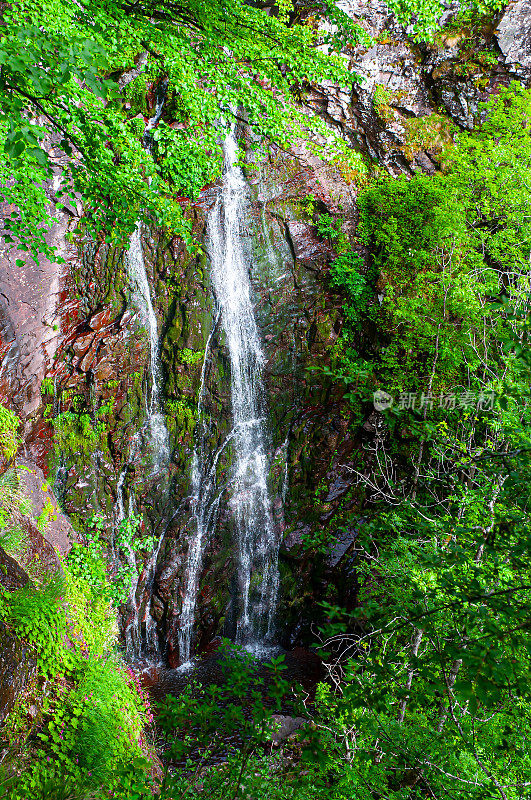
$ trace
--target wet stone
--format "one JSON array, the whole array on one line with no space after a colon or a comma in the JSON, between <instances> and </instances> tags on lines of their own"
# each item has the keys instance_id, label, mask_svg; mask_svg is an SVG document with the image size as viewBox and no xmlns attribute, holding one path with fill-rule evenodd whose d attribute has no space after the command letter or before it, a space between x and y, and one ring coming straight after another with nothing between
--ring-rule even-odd
<instances>
[{"instance_id":1,"label":"wet stone","mask_svg":"<svg viewBox=\"0 0 531 800\"><path fill-rule=\"evenodd\" d=\"M7 715L12 709L18 696L24 689L31 679L35 671L35 662L30 653L30 646L11 633L5 623L0 622L0 725L4 722Z\"/></svg>"}]
</instances>

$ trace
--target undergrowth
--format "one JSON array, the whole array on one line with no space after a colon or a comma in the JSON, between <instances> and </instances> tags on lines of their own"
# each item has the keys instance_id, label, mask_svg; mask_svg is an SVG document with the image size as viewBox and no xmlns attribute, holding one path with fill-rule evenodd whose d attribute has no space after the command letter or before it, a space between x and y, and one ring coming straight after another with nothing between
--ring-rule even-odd
<instances>
[{"instance_id":1,"label":"undergrowth","mask_svg":"<svg viewBox=\"0 0 531 800\"><path fill-rule=\"evenodd\" d=\"M151 763L142 756L146 749L144 726L151 718L149 708L118 653L116 611L112 604L115 593L107 578L101 553L77 544L68 559L52 574L40 575L12 592L0 586L0 618L3 634L16 650L18 642L27 642L30 651L23 657L35 666L2 727L4 754L0 776L0 796L10 800L49 800L54 797L108 796L121 783L120 766L138 759L137 766L143 774ZM0 474L0 547L16 558L26 547L21 519L26 516L29 524L37 526L38 521L31 518L31 504L21 488L18 470L10 469ZM0 407L0 424L3 434L0 438L0 454L5 458L13 458L18 419ZM124 541L132 537L134 525L129 519L121 534Z\"/></svg>"}]
</instances>

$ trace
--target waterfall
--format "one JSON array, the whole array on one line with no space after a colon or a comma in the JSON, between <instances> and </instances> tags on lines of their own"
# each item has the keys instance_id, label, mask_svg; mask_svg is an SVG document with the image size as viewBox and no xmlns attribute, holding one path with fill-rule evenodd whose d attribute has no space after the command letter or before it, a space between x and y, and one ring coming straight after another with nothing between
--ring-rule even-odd
<instances>
[{"instance_id":1,"label":"waterfall","mask_svg":"<svg viewBox=\"0 0 531 800\"><path fill-rule=\"evenodd\" d=\"M131 237L125 259L128 276L133 289L133 300L140 311L148 331L150 347L150 393L146 405L146 426L153 453L153 470L156 474L168 463L170 456L169 434L161 408L162 371L160 361L160 350L157 318L154 310L142 246L142 223L139 219ZM125 547L126 560L133 573L127 606L129 616L124 632L127 656L140 655L144 647L158 653L158 643L156 633L156 623L146 607L146 618L140 619L140 607L136 592L145 584L152 585L158 557L164 536L164 530L153 548L148 562L144 565L142 582L137 570L136 555L129 542ZM126 517L124 501L124 484L128 469L132 465L141 446L140 431L133 438L128 459L119 476L116 488L115 523L116 530ZM154 113L146 125L142 140L144 148L151 154L152 131L162 116L168 82L164 82L159 88ZM132 500L130 496L128 514L133 514ZM142 634L142 623L145 623L145 638Z\"/></svg>"},{"instance_id":2,"label":"waterfall","mask_svg":"<svg viewBox=\"0 0 531 800\"><path fill-rule=\"evenodd\" d=\"M247 646L259 646L271 639L274 627L274 614L279 583L278 564L278 541L267 484L269 464L262 369L264 358L253 307L250 275L251 260L244 239L247 204L247 185L237 161L238 146L233 125L224 142L224 172L220 193L207 217L207 249L211 265L211 280L229 353L231 373L232 431L216 454L206 453L202 402L207 354L203 368L199 405L198 443L194 454L192 479L196 530L189 546L182 606L180 652L181 661L187 661L190 655L191 639L203 553L209 538L213 521L223 492L216 491L216 464L222 449L230 443L234 453L228 505L233 517L236 545L238 599L236 641Z\"/></svg>"},{"instance_id":3,"label":"waterfall","mask_svg":"<svg viewBox=\"0 0 531 800\"><path fill-rule=\"evenodd\" d=\"M139 578L136 565L136 556L130 544L126 548L126 556L127 562L132 571L132 576L127 605L127 611L129 615L124 632L127 656L130 658L140 652L139 619L139 610L136 598ZM115 530L113 538L113 551L116 547L116 530L126 517L124 499L124 485L129 462L120 473L116 488L117 497L115 508ZM132 513L131 497L128 514ZM118 553L114 552L115 557Z\"/></svg>"},{"instance_id":4,"label":"waterfall","mask_svg":"<svg viewBox=\"0 0 531 800\"><path fill-rule=\"evenodd\" d=\"M169 435L161 408L161 390L162 380L157 319L153 307L148 279L142 250L141 225L139 221L130 241L129 249L126 255L128 273L135 290L134 298L142 313L148 329L150 345L150 366L151 390L147 409L147 428L153 454L153 472L158 472L168 463L170 455ZM138 600L136 596L139 584L135 553L129 544L126 551L127 562L134 572L128 603L131 615L125 630L126 649L129 656L141 653L143 646L143 642ZM125 475L136 454L139 444L138 437L135 437L128 462L119 477L117 488L118 523L124 520L125 514L122 497ZM145 645L158 653L158 644L156 634L156 623L147 609ZM164 534L162 534L152 552L149 560L144 569L147 581L152 583L158 557Z\"/></svg>"},{"instance_id":5,"label":"waterfall","mask_svg":"<svg viewBox=\"0 0 531 800\"><path fill-rule=\"evenodd\" d=\"M129 277L135 289L134 297L143 315L149 333L150 349L151 392L147 410L147 417L150 439L152 443L156 470L168 461L170 453L169 436L161 409L161 394L162 374L160 360L158 325L151 298L150 288L144 262L141 233L142 226L139 221L131 238L126 258Z\"/></svg>"}]
</instances>

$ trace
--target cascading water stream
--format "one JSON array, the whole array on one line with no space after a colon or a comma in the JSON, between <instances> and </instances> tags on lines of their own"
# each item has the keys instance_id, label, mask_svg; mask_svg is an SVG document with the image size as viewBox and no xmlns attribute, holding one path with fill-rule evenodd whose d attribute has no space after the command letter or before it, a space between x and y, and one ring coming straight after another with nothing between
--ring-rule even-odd
<instances>
[{"instance_id":1,"label":"cascading water stream","mask_svg":"<svg viewBox=\"0 0 531 800\"><path fill-rule=\"evenodd\" d=\"M220 193L207 218L207 249L211 264L211 280L229 353L231 372L232 432L216 454L207 453L203 407L205 365L203 371L199 405L198 445L194 454L192 479L195 508L196 529L189 545L181 618L180 657L183 663L190 658L192 630L203 554L222 493L216 490L216 463L221 451L230 441L233 451L233 464L229 492L236 539L238 600L236 641L250 647L267 643L272 638L279 581L278 564L278 541L267 484L269 465L262 370L264 359L251 296L250 270L251 260L243 239L247 199L247 185L237 161L238 146L233 126L224 141L224 174Z\"/></svg>"},{"instance_id":2,"label":"cascading water stream","mask_svg":"<svg viewBox=\"0 0 531 800\"><path fill-rule=\"evenodd\" d=\"M183 666L188 665L190 660L191 644L203 554L216 513L221 494L216 494L216 485L215 472L219 457L226 443L212 455L210 468L206 469L209 459L207 443L209 422L203 406L207 366L211 343L219 321L218 313L206 345L202 369L197 412L198 420L196 435L196 444L192 461L192 498L195 521L195 529L189 543L184 581L179 633L179 656Z\"/></svg>"},{"instance_id":3,"label":"cascading water stream","mask_svg":"<svg viewBox=\"0 0 531 800\"><path fill-rule=\"evenodd\" d=\"M148 330L150 346L150 397L146 405L148 434L152 449L154 473L159 472L169 460L170 455L169 434L161 408L162 371L160 361L160 350L157 318L153 306L142 246L142 223L139 219L131 237L125 261L129 278L133 288L133 299L140 311ZM147 619L140 620L137 592L140 578L137 571L136 556L132 546L128 543L125 547L126 560L133 572L127 605L129 616L124 633L128 657L139 655L145 646L150 650L158 652L158 643L156 633L156 623L147 610ZM115 508L116 530L126 517L123 495L125 478L128 470L135 458L140 445L140 438L138 432L132 440L128 461L119 476L116 489L117 497ZM152 131L161 117L165 101L166 83L158 93L155 111L144 131L142 142L145 149L151 153ZM150 557L144 568L147 583L152 584L158 556L164 536L164 531L154 546ZM145 622L145 642L142 635L142 622ZM130 498L129 514L133 512Z\"/></svg>"},{"instance_id":4,"label":"cascading water stream","mask_svg":"<svg viewBox=\"0 0 531 800\"><path fill-rule=\"evenodd\" d=\"M134 288L134 297L142 313L148 329L150 344L151 391L147 411L149 434L153 449L155 472L168 461L170 455L169 436L164 417L161 411L161 394L162 376L157 318L154 311L142 247L142 224L139 220L132 235L126 257L127 272ZM151 132L160 119L164 107L166 84L158 96L154 114L147 124L143 136L143 145L147 151L151 152L152 137Z\"/></svg>"},{"instance_id":5,"label":"cascading water stream","mask_svg":"<svg viewBox=\"0 0 531 800\"><path fill-rule=\"evenodd\" d=\"M126 556L127 562L132 570L132 575L131 584L127 606L127 610L130 616L127 620L124 635L127 656L131 657L140 651L139 620L139 611L136 599L136 592L138 585L138 574L136 564L136 559L134 551L130 545L126 546ZM124 497L124 485L129 463L120 473L116 488L117 496L115 509L116 515L116 528L126 519ZM131 501L129 511L132 512Z\"/></svg>"},{"instance_id":6,"label":"cascading water stream","mask_svg":"<svg viewBox=\"0 0 531 800\"><path fill-rule=\"evenodd\" d=\"M141 231L142 226L139 221L131 238L126 258L129 277L135 288L135 299L141 310L148 329L150 344L151 393L147 409L147 417L150 440L152 444L155 470L159 469L162 465L168 461L170 453L169 442L169 435L161 409L161 393L160 389L162 381L159 346L158 325L152 302L149 284L142 250Z\"/></svg>"}]
</instances>

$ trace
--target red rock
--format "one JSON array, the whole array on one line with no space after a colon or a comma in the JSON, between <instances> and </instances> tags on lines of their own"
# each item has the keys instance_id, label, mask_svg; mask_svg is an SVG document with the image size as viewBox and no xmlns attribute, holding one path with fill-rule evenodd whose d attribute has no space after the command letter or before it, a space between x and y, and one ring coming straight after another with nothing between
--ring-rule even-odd
<instances>
[{"instance_id":1,"label":"red rock","mask_svg":"<svg viewBox=\"0 0 531 800\"><path fill-rule=\"evenodd\" d=\"M23 459L18 459L17 463L21 485L25 493L31 501L33 516L38 517L47 505L52 504L53 510L42 533L36 530L33 536L35 553L41 548L47 559L56 560L55 550L63 557L67 555L71 547L72 541L77 541L78 537L69 521L60 508L50 486L46 480L42 471L34 464ZM53 554L46 547L47 542Z\"/></svg>"},{"instance_id":2,"label":"red rock","mask_svg":"<svg viewBox=\"0 0 531 800\"><path fill-rule=\"evenodd\" d=\"M89 321L89 325L93 330L98 331L105 327L109 326L113 320L114 314L113 309L109 307L96 314L91 317Z\"/></svg>"}]
</instances>

